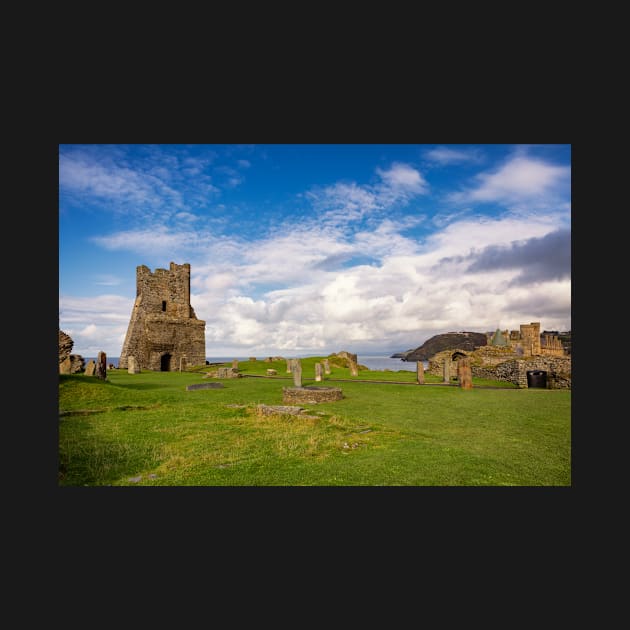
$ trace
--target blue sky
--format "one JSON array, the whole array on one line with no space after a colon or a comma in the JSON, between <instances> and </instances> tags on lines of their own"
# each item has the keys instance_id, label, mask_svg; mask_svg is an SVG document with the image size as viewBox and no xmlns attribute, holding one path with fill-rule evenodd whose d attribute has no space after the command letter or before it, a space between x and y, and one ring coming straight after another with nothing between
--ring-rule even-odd
<instances>
[{"instance_id":1,"label":"blue sky","mask_svg":"<svg viewBox=\"0 0 630 630\"><path fill-rule=\"evenodd\" d=\"M485 332L537 321L547 330L571 330L571 145L432 144L144 145L85 145L59 145L59 326L74 339L73 352L90 358L102 350L112 357L120 355L135 297L136 266L168 269L170 262L191 264L191 302L198 318L206 321L206 356L298 356L347 350L361 354L390 353L416 347L437 333L463 330Z\"/></svg>"}]
</instances>

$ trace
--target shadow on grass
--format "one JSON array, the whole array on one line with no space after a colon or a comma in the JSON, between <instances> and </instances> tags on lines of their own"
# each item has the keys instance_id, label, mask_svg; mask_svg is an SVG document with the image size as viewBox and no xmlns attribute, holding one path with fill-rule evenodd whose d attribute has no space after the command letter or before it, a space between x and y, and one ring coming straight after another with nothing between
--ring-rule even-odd
<instances>
[{"instance_id":1,"label":"shadow on grass","mask_svg":"<svg viewBox=\"0 0 630 630\"><path fill-rule=\"evenodd\" d=\"M132 384L126 384L116 383L115 386L122 389L141 390L163 389L168 386L157 384L142 383Z\"/></svg>"}]
</instances>

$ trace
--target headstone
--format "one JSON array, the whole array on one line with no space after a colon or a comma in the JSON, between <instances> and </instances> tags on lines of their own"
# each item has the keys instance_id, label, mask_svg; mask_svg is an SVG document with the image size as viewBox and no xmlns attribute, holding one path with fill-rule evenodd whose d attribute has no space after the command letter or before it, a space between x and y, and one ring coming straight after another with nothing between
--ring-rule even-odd
<instances>
[{"instance_id":1,"label":"headstone","mask_svg":"<svg viewBox=\"0 0 630 630\"><path fill-rule=\"evenodd\" d=\"M293 378L295 387L302 387L302 368L301 363L299 359L294 359L292 369Z\"/></svg>"},{"instance_id":2,"label":"headstone","mask_svg":"<svg viewBox=\"0 0 630 630\"><path fill-rule=\"evenodd\" d=\"M350 370L350 374L353 376L358 376L358 365L356 361L350 357L349 362Z\"/></svg>"},{"instance_id":3,"label":"headstone","mask_svg":"<svg viewBox=\"0 0 630 630\"><path fill-rule=\"evenodd\" d=\"M329 361L328 359L324 359L323 361L324 371L326 375L330 375L331 373L331 371Z\"/></svg>"},{"instance_id":4,"label":"headstone","mask_svg":"<svg viewBox=\"0 0 630 630\"><path fill-rule=\"evenodd\" d=\"M100 350L97 356L95 376L97 376L99 379L106 380L107 372L107 368L106 353Z\"/></svg>"},{"instance_id":5,"label":"headstone","mask_svg":"<svg viewBox=\"0 0 630 630\"><path fill-rule=\"evenodd\" d=\"M417 380L418 384L424 384L424 365L423 361L417 361Z\"/></svg>"},{"instance_id":6,"label":"headstone","mask_svg":"<svg viewBox=\"0 0 630 630\"><path fill-rule=\"evenodd\" d=\"M88 376L94 376L95 374L96 365L94 360L90 359L85 369L85 375Z\"/></svg>"},{"instance_id":7,"label":"headstone","mask_svg":"<svg viewBox=\"0 0 630 630\"><path fill-rule=\"evenodd\" d=\"M179 371L181 372L185 372L187 367L187 360L185 356L182 356L180 359Z\"/></svg>"},{"instance_id":8,"label":"headstone","mask_svg":"<svg viewBox=\"0 0 630 630\"><path fill-rule=\"evenodd\" d=\"M460 388L465 389L470 389L473 387L472 382L472 374L470 362L470 358L466 357L460 359L457 364L458 380Z\"/></svg>"},{"instance_id":9,"label":"headstone","mask_svg":"<svg viewBox=\"0 0 630 630\"><path fill-rule=\"evenodd\" d=\"M141 370L139 363L136 359L135 356L129 356L128 359L128 373L131 374L138 374L142 371Z\"/></svg>"},{"instance_id":10,"label":"headstone","mask_svg":"<svg viewBox=\"0 0 630 630\"><path fill-rule=\"evenodd\" d=\"M315 364L315 381L322 381L323 375L323 371L322 364L318 362L316 363Z\"/></svg>"},{"instance_id":11,"label":"headstone","mask_svg":"<svg viewBox=\"0 0 630 630\"><path fill-rule=\"evenodd\" d=\"M450 383L450 362L451 362L449 357L445 357L443 367L443 382L446 383Z\"/></svg>"},{"instance_id":12,"label":"headstone","mask_svg":"<svg viewBox=\"0 0 630 630\"><path fill-rule=\"evenodd\" d=\"M237 369L230 367L218 367L216 378L238 378L240 375Z\"/></svg>"}]
</instances>

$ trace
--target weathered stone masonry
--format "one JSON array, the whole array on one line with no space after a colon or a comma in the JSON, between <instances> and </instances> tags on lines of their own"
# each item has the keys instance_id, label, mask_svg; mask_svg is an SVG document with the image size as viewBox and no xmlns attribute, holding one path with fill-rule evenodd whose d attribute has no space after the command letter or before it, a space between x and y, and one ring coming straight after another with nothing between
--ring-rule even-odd
<instances>
[{"instance_id":1,"label":"weathered stone masonry","mask_svg":"<svg viewBox=\"0 0 630 630\"><path fill-rule=\"evenodd\" d=\"M136 268L136 279L137 285L136 298L118 366L124 369L128 368L128 359L132 355L140 368L159 371L173 371L178 370L183 357L187 365L205 365L205 320L198 320L190 302L190 264L186 263L178 265L171 261L169 270L157 268L153 274L144 264Z\"/></svg>"},{"instance_id":2,"label":"weathered stone masonry","mask_svg":"<svg viewBox=\"0 0 630 630\"><path fill-rule=\"evenodd\" d=\"M490 346L485 346L475 351L470 352L459 349L443 351L434 355L429 361L429 372L436 375L442 375L445 363L449 368L451 374L455 374L456 360L469 355L472 361L471 368L474 377L505 381L510 382L521 388L528 388L527 371L534 370L543 370L547 372L547 389L571 389L572 385L571 372L571 357L548 356L544 355L524 357L515 357L508 348L494 348Z\"/></svg>"}]
</instances>

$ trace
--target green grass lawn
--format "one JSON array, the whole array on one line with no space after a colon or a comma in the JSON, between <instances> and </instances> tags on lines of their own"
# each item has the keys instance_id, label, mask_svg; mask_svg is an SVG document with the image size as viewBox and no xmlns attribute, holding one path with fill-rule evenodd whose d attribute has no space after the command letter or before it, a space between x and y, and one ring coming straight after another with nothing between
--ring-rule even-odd
<instances>
[{"instance_id":1,"label":"green grass lawn","mask_svg":"<svg viewBox=\"0 0 630 630\"><path fill-rule=\"evenodd\" d=\"M321 383L314 382L314 358L303 359L303 384L342 387L344 400L316 405L303 405L315 419L284 415L268 416L257 414L256 404L282 405L282 387L294 385L285 362L240 362L241 373L262 376L269 367L276 369L280 378L203 379L208 365L189 372L144 372L132 376L124 370L108 370L107 381L81 375L59 376L59 486L145 485L162 486L498 486L571 486L571 391L517 388L504 383L474 379L472 391L439 384L442 378L425 374L426 385L415 385L415 372L360 371L357 378L375 381L402 381L410 384L351 382L348 368L332 367L333 373ZM221 389L186 391L187 384L219 381Z\"/></svg>"}]
</instances>

